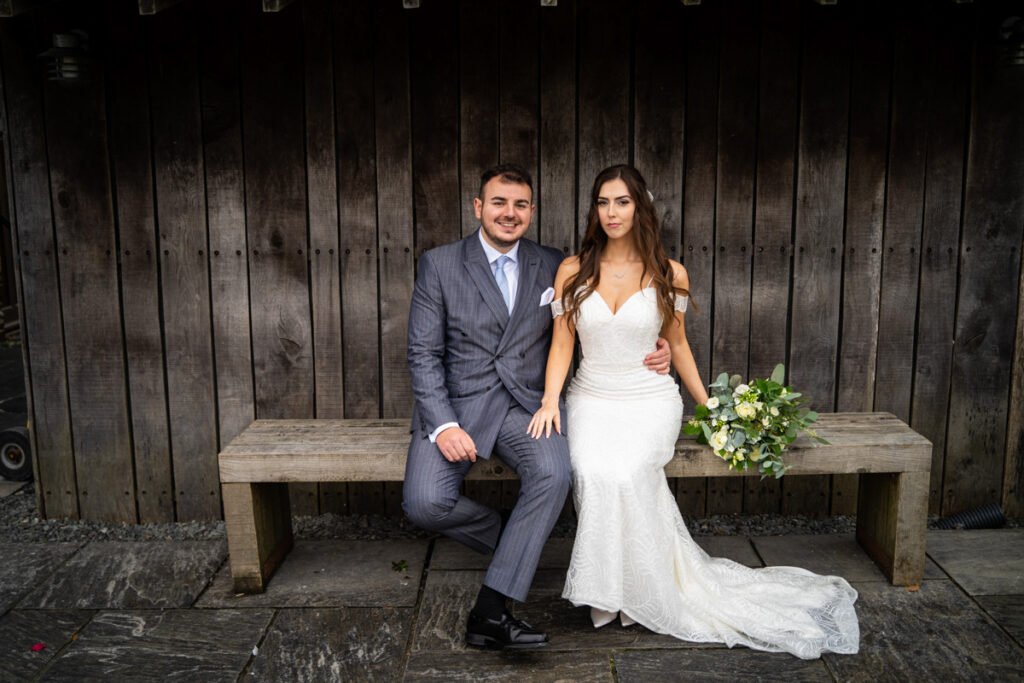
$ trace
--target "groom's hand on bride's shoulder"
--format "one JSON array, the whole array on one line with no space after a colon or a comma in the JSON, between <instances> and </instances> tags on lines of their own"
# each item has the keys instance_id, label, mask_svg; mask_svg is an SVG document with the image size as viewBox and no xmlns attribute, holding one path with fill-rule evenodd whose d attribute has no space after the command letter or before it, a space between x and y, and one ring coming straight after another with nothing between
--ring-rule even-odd
<instances>
[{"instance_id":1,"label":"groom's hand on bride's shoulder","mask_svg":"<svg viewBox=\"0 0 1024 683\"><path fill-rule=\"evenodd\" d=\"M658 338L656 345L656 350L646 356L643 363L651 370L659 374L666 374L669 372L671 359L671 350L668 341L663 338Z\"/></svg>"},{"instance_id":2,"label":"groom's hand on bride's shoulder","mask_svg":"<svg viewBox=\"0 0 1024 683\"><path fill-rule=\"evenodd\" d=\"M469 434L459 427L453 426L443 431L437 436L436 443L443 456L450 462L470 461L475 463L477 456L477 452L475 444Z\"/></svg>"}]
</instances>

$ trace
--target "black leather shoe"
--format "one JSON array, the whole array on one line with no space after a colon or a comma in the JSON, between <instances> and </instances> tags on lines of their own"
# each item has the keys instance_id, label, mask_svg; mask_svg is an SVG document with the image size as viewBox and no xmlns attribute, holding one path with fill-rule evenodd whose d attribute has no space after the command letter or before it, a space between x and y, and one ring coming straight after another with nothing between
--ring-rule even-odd
<instances>
[{"instance_id":1,"label":"black leather shoe","mask_svg":"<svg viewBox=\"0 0 1024 683\"><path fill-rule=\"evenodd\" d=\"M548 636L524 622L514 617L506 610L498 620L483 618L477 616L471 612L468 620L466 638L466 644L471 647L491 649L531 649L545 647L548 643Z\"/></svg>"}]
</instances>

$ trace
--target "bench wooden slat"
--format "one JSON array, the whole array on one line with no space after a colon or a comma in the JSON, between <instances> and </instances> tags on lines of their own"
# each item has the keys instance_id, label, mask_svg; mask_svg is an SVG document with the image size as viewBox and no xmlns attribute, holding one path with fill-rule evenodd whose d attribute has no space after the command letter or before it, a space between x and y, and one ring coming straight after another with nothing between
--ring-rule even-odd
<instances>
[{"instance_id":1,"label":"bench wooden slat","mask_svg":"<svg viewBox=\"0 0 1024 683\"><path fill-rule=\"evenodd\" d=\"M234 439L220 454L220 469L232 574L236 591L260 592L292 546L291 515L285 482L378 481L402 481L409 438L408 420L257 420ZM932 444L889 413L835 413L822 415L816 429L831 444L817 446L801 438L788 451L786 461L792 468L787 476L834 473L860 473L856 538L896 585L911 585L921 582L925 560L924 547ZM706 447L685 436L677 442L675 455L665 470L672 477L757 476L756 469L748 474L733 472ZM514 473L497 458L479 461L470 471L469 479L514 479Z\"/></svg>"},{"instance_id":2,"label":"bench wooden slat","mask_svg":"<svg viewBox=\"0 0 1024 683\"><path fill-rule=\"evenodd\" d=\"M221 482L400 481L404 478L405 460L410 436L408 420L258 420L236 437L220 454ZM787 451L786 460L793 468L787 476L838 473L928 471L931 464L931 443L897 418L887 413L836 413L820 415L817 432L832 443L827 446L815 446L803 437ZM675 456L665 469L670 477L756 476L756 470L743 473L729 471L725 463L712 455L708 447L698 444L692 438L682 437L677 444ZM514 479L515 475L499 460L479 461L469 473L469 479Z\"/></svg>"}]
</instances>

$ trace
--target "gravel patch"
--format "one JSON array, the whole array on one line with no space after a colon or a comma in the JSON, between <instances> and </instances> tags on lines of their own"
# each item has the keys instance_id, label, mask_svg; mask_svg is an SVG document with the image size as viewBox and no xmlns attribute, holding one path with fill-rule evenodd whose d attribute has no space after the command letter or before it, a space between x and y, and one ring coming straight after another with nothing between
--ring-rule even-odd
<instances>
[{"instance_id":1,"label":"gravel patch","mask_svg":"<svg viewBox=\"0 0 1024 683\"><path fill-rule=\"evenodd\" d=\"M188 540L210 540L225 538L224 522L216 521L129 525L87 521L39 519L35 507L34 492L30 486L0 500L0 542L85 542L97 540L121 541ZM726 514L686 520L689 530L693 536L756 536L854 533L856 519L852 516L837 516L818 518L801 515L759 514ZM380 540L391 539L430 538L436 535L417 528L404 518L362 514L344 515L324 514L316 516L294 518L293 525L296 537L302 539ZM575 535L575 519L563 517L555 526L551 536L566 538ZM1007 528L1019 528L1024 519L1008 519ZM938 517L930 517L929 528L933 528Z\"/></svg>"}]
</instances>

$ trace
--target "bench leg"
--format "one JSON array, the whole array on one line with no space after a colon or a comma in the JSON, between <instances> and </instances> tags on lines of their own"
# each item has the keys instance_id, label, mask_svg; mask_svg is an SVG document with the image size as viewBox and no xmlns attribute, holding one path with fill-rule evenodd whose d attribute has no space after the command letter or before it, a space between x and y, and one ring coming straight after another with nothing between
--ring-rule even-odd
<instances>
[{"instance_id":1,"label":"bench leg","mask_svg":"<svg viewBox=\"0 0 1024 683\"><path fill-rule=\"evenodd\" d=\"M928 495L930 481L929 472L861 474L859 482L856 537L859 543L887 575L893 585L905 586L918 584L922 581L925 559Z\"/></svg>"},{"instance_id":2,"label":"bench leg","mask_svg":"<svg viewBox=\"0 0 1024 683\"><path fill-rule=\"evenodd\" d=\"M236 592L253 593L262 592L273 573L293 546L289 497L286 483L223 483L222 493L233 586Z\"/></svg>"}]
</instances>

